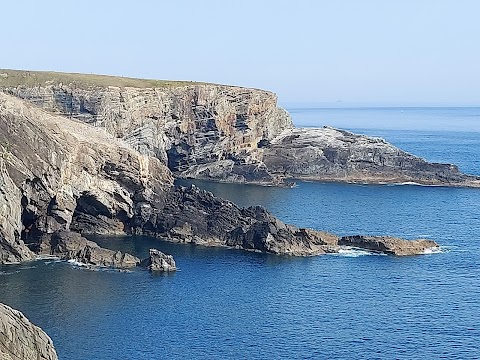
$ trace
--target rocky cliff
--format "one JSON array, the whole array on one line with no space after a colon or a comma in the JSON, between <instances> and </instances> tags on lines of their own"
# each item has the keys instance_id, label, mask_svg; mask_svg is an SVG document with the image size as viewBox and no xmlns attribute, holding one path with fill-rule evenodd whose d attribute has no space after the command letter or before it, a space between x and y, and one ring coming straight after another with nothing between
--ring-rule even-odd
<instances>
[{"instance_id":1,"label":"rocky cliff","mask_svg":"<svg viewBox=\"0 0 480 360\"><path fill-rule=\"evenodd\" d=\"M104 128L115 137L121 139L143 155L155 156L168 166L176 176L230 182L247 182L282 185L287 178L300 178L313 180L379 183L412 182L451 186L480 186L480 178L464 175L454 166L446 164L432 164L402 151L383 141L328 128L318 129L295 129L287 112L278 107L275 94L261 90L211 84L144 80L94 75L0 70L0 91L22 98L51 112Z\"/></svg>"},{"instance_id":2,"label":"rocky cliff","mask_svg":"<svg viewBox=\"0 0 480 360\"><path fill-rule=\"evenodd\" d=\"M35 253L46 253L91 264L126 267L137 265L138 259L101 248L81 237L68 233L71 231L86 234L147 234L173 241L213 246L227 246L250 250L289 255L314 255L338 250L338 236L285 224L260 207L240 208L231 202L217 198L210 193L196 188L174 187L170 170L157 158L139 153L123 141L114 137L102 128L96 128L81 122L49 113L15 97L0 93L0 143L4 144L0 163L3 187L0 192L0 262L22 261L34 258Z\"/></svg>"},{"instance_id":3,"label":"rocky cliff","mask_svg":"<svg viewBox=\"0 0 480 360\"><path fill-rule=\"evenodd\" d=\"M0 304L0 359L5 360L57 360L58 358L51 339L43 330L33 324L19 311L15 310L4 304Z\"/></svg>"},{"instance_id":4,"label":"rocky cliff","mask_svg":"<svg viewBox=\"0 0 480 360\"><path fill-rule=\"evenodd\" d=\"M103 77L83 75L80 82L80 75L54 74L45 78L43 73L0 70L5 76L0 78L0 90L26 100L49 111L105 128L109 133L123 140L144 155L155 156L167 164L172 171L180 176L215 179L224 181L272 183L275 179L271 176L261 161L262 155L261 144L269 141L286 129L293 126L290 117L286 111L278 107L276 95L268 91L210 84L191 84L179 83L159 84L156 88L142 87L142 83L134 83L135 87L109 86L120 82Z\"/></svg>"}]
</instances>

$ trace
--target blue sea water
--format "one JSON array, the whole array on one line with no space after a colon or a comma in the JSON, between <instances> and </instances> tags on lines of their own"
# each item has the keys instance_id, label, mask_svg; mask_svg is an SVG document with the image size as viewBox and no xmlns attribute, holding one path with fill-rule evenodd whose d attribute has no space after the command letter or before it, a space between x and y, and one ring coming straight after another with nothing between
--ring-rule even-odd
<instances>
[{"instance_id":1,"label":"blue sea water","mask_svg":"<svg viewBox=\"0 0 480 360\"><path fill-rule=\"evenodd\" d=\"M387 234L409 238L426 237L434 239L442 245L442 253L402 258L355 252L306 258L291 258L226 249L173 244L146 237L95 238L101 245L145 256L151 246L173 254L180 269L177 273L157 276L138 270L128 272L88 270L68 263L46 260L25 264L0 267L0 301L20 310L52 337L61 359L214 359L237 358L260 359L474 359L480 356L480 190L438 187L329 184L301 182L293 190L249 185L218 184L196 181L197 185L244 206L261 204L285 222L345 234ZM480 108L459 109L418 109L406 119L419 125L413 130L388 126L398 117L398 109L355 109L305 110L309 115L293 109L292 115L296 124L307 126L328 124L383 138L431 161L445 161L459 164L462 170L479 176L480 131L475 126ZM430 126L438 111L447 112L459 126L455 128ZM341 122L353 117L359 119L346 124ZM327 112L329 123L322 120Z\"/></svg>"}]
</instances>

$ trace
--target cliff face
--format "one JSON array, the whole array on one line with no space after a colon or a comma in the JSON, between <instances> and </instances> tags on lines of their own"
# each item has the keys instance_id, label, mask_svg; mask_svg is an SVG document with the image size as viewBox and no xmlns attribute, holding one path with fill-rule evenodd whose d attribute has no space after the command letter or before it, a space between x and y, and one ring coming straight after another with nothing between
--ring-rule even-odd
<instances>
[{"instance_id":1,"label":"cliff face","mask_svg":"<svg viewBox=\"0 0 480 360\"><path fill-rule=\"evenodd\" d=\"M57 360L58 358L51 339L43 330L33 324L19 311L13 309L3 304L0 304L0 358L3 360Z\"/></svg>"},{"instance_id":2,"label":"cliff face","mask_svg":"<svg viewBox=\"0 0 480 360\"><path fill-rule=\"evenodd\" d=\"M272 182L272 178L261 161L262 151L258 144L270 141L285 129L292 127L292 122L287 112L276 105L276 95L266 91L236 87L206 84L153 88L88 87L78 87L74 84L67 85L60 84L30 87L19 86L3 88L5 92L29 101L49 111L81 120L96 126L103 127L114 136L121 139L143 154L154 156L166 163L173 172L181 176L241 182L247 181Z\"/></svg>"},{"instance_id":3,"label":"cliff face","mask_svg":"<svg viewBox=\"0 0 480 360\"><path fill-rule=\"evenodd\" d=\"M58 248L56 242L64 230L84 233L123 234L127 233L148 234L175 241L217 246L226 246L291 255L310 255L322 253L322 234L312 231L307 235L295 227L283 224L263 209L240 209L233 203L216 198L211 194L193 187L189 189L173 187L173 179L168 168L156 158L140 154L122 141L113 137L102 129L48 113L14 97L0 93L0 143L9 144L5 155L1 160L3 182L9 186L2 188L0 230L0 254L2 262L20 261L32 258L34 254L24 246L22 239L38 253L49 252L55 255ZM62 249L61 254L77 256L79 252L91 252L95 246L81 239L71 242L72 249Z\"/></svg>"}]
</instances>

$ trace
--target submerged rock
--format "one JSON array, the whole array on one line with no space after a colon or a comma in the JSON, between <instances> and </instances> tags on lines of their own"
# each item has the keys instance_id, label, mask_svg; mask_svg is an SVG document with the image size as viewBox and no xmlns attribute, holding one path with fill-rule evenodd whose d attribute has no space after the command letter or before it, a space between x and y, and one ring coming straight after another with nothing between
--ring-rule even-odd
<instances>
[{"instance_id":1,"label":"submerged rock","mask_svg":"<svg viewBox=\"0 0 480 360\"><path fill-rule=\"evenodd\" d=\"M143 260L139 265L146 268L152 272L172 272L177 270L175 262L172 255L167 255L160 251L156 249L150 249L148 258Z\"/></svg>"},{"instance_id":2,"label":"submerged rock","mask_svg":"<svg viewBox=\"0 0 480 360\"><path fill-rule=\"evenodd\" d=\"M354 236L347 236L340 239L338 243L340 245L344 245L392 255L401 256L415 255L424 254L428 251L434 249L438 249L439 245L435 241L426 239L410 240L406 240L398 238L386 236L366 236L356 235Z\"/></svg>"},{"instance_id":3,"label":"submerged rock","mask_svg":"<svg viewBox=\"0 0 480 360\"><path fill-rule=\"evenodd\" d=\"M5 360L57 360L58 358L52 341L48 335L41 329L33 324L19 311L15 310L4 304L0 304L0 359Z\"/></svg>"}]
</instances>

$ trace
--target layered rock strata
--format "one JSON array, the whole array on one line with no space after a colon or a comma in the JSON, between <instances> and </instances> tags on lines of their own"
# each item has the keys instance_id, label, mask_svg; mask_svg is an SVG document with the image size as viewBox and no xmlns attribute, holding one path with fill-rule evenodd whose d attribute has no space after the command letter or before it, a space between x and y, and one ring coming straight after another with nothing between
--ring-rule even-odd
<instances>
[{"instance_id":1,"label":"layered rock strata","mask_svg":"<svg viewBox=\"0 0 480 360\"><path fill-rule=\"evenodd\" d=\"M19 311L15 310L4 304L0 304L0 359L5 360L57 360L58 358L52 341L48 335L41 329L33 324Z\"/></svg>"},{"instance_id":2,"label":"layered rock strata","mask_svg":"<svg viewBox=\"0 0 480 360\"><path fill-rule=\"evenodd\" d=\"M278 107L275 94L267 91L220 85L165 82L79 74L66 74L1 70L4 76L0 78L0 90L26 100L49 111L105 128L113 136L121 139L144 155L155 156L167 165L176 176L228 182L250 182L271 185L282 185L291 178L325 181L376 183L414 182L418 184L480 187L480 178L463 174L453 165L430 163L404 152L380 139L366 137L331 128L313 129L295 129L287 112Z\"/></svg>"},{"instance_id":3,"label":"layered rock strata","mask_svg":"<svg viewBox=\"0 0 480 360\"><path fill-rule=\"evenodd\" d=\"M47 110L70 118L74 118L105 129L114 136L123 140L141 153L159 158L177 175L234 182L249 182L272 183L278 181L268 171L261 161L262 153L260 144L271 140L285 129L293 126L289 114L277 106L277 98L274 93L261 90L211 84L186 85L182 84L152 88L101 86L89 83L88 77L81 83L72 78L70 84L58 83L54 77L49 81L33 86L28 81L36 73L2 70L8 76L0 79L0 90L28 101ZM19 85L12 85L11 77L17 77Z\"/></svg>"}]
</instances>

